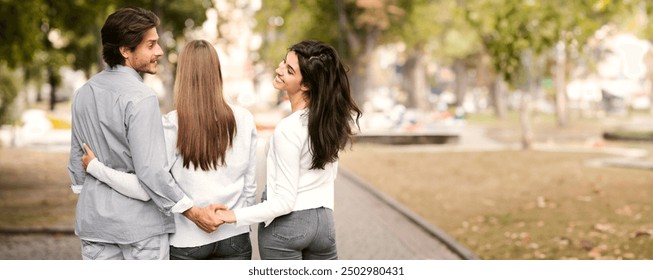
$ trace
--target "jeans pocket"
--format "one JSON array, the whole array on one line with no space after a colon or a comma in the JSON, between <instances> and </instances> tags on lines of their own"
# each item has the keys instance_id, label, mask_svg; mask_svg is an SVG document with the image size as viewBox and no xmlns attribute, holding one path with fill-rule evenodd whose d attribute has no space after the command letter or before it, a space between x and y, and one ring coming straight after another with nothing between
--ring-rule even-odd
<instances>
[{"instance_id":1,"label":"jeans pocket","mask_svg":"<svg viewBox=\"0 0 653 280\"><path fill-rule=\"evenodd\" d=\"M325 208L324 210L326 214L327 220L326 225L327 223L328 231L328 237L331 241L335 243L336 237L335 220L334 222L333 212L331 209L327 209Z\"/></svg>"},{"instance_id":2,"label":"jeans pocket","mask_svg":"<svg viewBox=\"0 0 653 280\"><path fill-rule=\"evenodd\" d=\"M251 252L252 250L251 239L250 241L249 233L246 233L229 238L231 248L236 252L241 254Z\"/></svg>"},{"instance_id":3,"label":"jeans pocket","mask_svg":"<svg viewBox=\"0 0 653 280\"><path fill-rule=\"evenodd\" d=\"M335 226L333 226L333 223L329 230L329 234L328 237L331 241L335 243L336 239L336 233Z\"/></svg>"},{"instance_id":4,"label":"jeans pocket","mask_svg":"<svg viewBox=\"0 0 653 280\"><path fill-rule=\"evenodd\" d=\"M178 259L182 260L189 259L201 259L205 254L203 249L204 249L206 245L202 246L192 247L178 247L170 246L170 253L171 259Z\"/></svg>"},{"instance_id":5,"label":"jeans pocket","mask_svg":"<svg viewBox=\"0 0 653 280\"><path fill-rule=\"evenodd\" d=\"M87 241L85 240L81 240L82 244L82 255L87 259L93 260L97 259L100 254L105 250L105 245L101 243Z\"/></svg>"},{"instance_id":6,"label":"jeans pocket","mask_svg":"<svg viewBox=\"0 0 653 280\"><path fill-rule=\"evenodd\" d=\"M304 238L306 237L308 228L310 224L307 216L302 212L292 212L286 215L275 218L270 226L272 227L272 235L280 239L287 241L291 241Z\"/></svg>"}]
</instances>

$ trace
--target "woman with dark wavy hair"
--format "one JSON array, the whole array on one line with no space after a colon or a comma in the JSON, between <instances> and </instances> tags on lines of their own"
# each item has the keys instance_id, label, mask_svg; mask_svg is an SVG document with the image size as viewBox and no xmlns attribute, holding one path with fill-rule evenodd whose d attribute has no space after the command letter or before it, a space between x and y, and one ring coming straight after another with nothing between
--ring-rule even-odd
<instances>
[{"instance_id":1,"label":"woman with dark wavy hair","mask_svg":"<svg viewBox=\"0 0 653 280\"><path fill-rule=\"evenodd\" d=\"M333 212L334 204L334 183L337 173L339 151L343 150L351 141L362 113L352 98L346 69L334 48L320 41L306 40L292 46L276 69L276 76L273 82L274 88L287 92L293 112L278 123L270 140L267 158L267 183L262 202L254 206L230 210L219 210L218 215L227 223L246 225L260 223L258 237L260 255L262 259L337 259Z\"/></svg>"}]
</instances>

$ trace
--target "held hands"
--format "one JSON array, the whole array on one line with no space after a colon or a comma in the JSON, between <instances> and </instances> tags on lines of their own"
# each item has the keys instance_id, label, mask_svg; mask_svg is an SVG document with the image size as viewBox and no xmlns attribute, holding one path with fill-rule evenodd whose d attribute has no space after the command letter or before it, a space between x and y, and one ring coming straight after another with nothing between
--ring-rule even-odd
<instances>
[{"instance_id":1,"label":"held hands","mask_svg":"<svg viewBox=\"0 0 653 280\"><path fill-rule=\"evenodd\" d=\"M183 215L196 224L200 228L204 231L208 233L215 231L218 227L224 223L224 221L218 217L217 212L227 209L225 205L217 204L211 204L205 207L198 207L194 206L184 212L183 211Z\"/></svg>"},{"instance_id":2,"label":"held hands","mask_svg":"<svg viewBox=\"0 0 653 280\"><path fill-rule=\"evenodd\" d=\"M183 215L193 222L204 231L208 233L215 231L218 227L224 223L236 223L236 218L234 212L230 210L228 210L226 206L221 204L211 204L205 207L198 207L194 206L184 212ZM87 168L89 163L96 157L92 150L84 142L83 147L85 151L82 157L82 163L85 171Z\"/></svg>"},{"instance_id":3,"label":"held hands","mask_svg":"<svg viewBox=\"0 0 653 280\"><path fill-rule=\"evenodd\" d=\"M225 223L235 223L236 221L236 217L234 211L225 209L224 210L220 209L221 210L217 210L216 213L219 219L220 219Z\"/></svg>"}]
</instances>

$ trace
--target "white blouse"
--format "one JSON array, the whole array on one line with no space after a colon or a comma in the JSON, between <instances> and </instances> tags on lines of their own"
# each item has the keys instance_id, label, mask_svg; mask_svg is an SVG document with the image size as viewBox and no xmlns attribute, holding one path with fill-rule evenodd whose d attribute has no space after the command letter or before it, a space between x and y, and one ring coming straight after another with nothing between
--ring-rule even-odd
<instances>
[{"instance_id":1,"label":"white blouse","mask_svg":"<svg viewBox=\"0 0 653 280\"><path fill-rule=\"evenodd\" d=\"M192 200L194 205L202 207L212 203L224 204L230 209L237 209L250 206L255 203L256 189L256 159L257 133L253 116L249 111L241 107L230 105L234 114L237 125L237 133L233 141L233 147L226 152L226 166L220 166L215 170L204 171L199 168L195 171L191 162L189 168L183 168L183 160L176 149L178 122L177 112L173 111L162 117L164 129L168 165L175 180L187 196ZM250 232L249 226L244 226L232 224L224 224L212 233L206 233L181 214L174 213L176 232L170 235L170 245L177 247L194 247L208 244L241 234ZM142 200L150 200L149 196L140 185L135 175L114 170L105 166L97 160L93 160L87 168L87 172L126 196Z\"/></svg>"},{"instance_id":2,"label":"white blouse","mask_svg":"<svg viewBox=\"0 0 653 280\"><path fill-rule=\"evenodd\" d=\"M306 109L295 112L283 119L278 123L270 140L267 158L267 181L266 190L267 200L250 207L234 209L236 220L236 225L241 226L264 222L266 227L276 217L295 211L322 207L334 209L334 183L337 173L338 162L326 164L324 169L309 170L312 162L312 157L309 147Z\"/></svg>"}]
</instances>

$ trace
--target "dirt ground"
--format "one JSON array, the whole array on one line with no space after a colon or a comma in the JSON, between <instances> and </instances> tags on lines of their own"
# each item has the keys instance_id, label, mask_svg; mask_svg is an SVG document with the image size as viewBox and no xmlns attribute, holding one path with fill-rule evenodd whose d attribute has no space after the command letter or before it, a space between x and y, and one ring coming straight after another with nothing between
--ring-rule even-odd
<instances>
[{"instance_id":1,"label":"dirt ground","mask_svg":"<svg viewBox=\"0 0 653 280\"><path fill-rule=\"evenodd\" d=\"M400 147L393 148L360 144L355 150L341 157L341 165L408 207L433 224L438 226L483 259L653 259L653 208L649 198L653 196L653 173L649 170L618 168L598 168L587 166L585 162L605 155L567 152L561 153L528 151L452 152L406 150Z\"/></svg>"},{"instance_id":2,"label":"dirt ground","mask_svg":"<svg viewBox=\"0 0 653 280\"><path fill-rule=\"evenodd\" d=\"M0 260L79 260L81 255L79 238L73 234L75 204L77 197L70 190L70 181L66 169L68 157L68 153L55 152L47 152L31 149L20 149L0 148Z\"/></svg>"},{"instance_id":3,"label":"dirt ground","mask_svg":"<svg viewBox=\"0 0 653 280\"><path fill-rule=\"evenodd\" d=\"M77 196L70 191L70 181L67 170L68 153L54 152L47 152L31 149L0 148L0 228L22 229L57 228L62 229L71 228L74 223L74 210Z\"/></svg>"},{"instance_id":4,"label":"dirt ground","mask_svg":"<svg viewBox=\"0 0 653 280\"><path fill-rule=\"evenodd\" d=\"M519 149L522 134L516 123L495 123L481 125L488 140L518 148L499 150L467 149L454 145L434 146L398 145L392 146L360 143L341 157L340 164L443 230L484 259L653 259L653 205L650 200L653 195L653 173L651 168L628 168L595 164L614 158L622 159L633 152L644 154L641 158L628 160L648 162L648 166L653 166L653 142L607 141L602 138L602 133L621 121L576 121L566 128L558 128L552 120L535 119L534 134L535 149L527 151Z\"/></svg>"}]
</instances>

